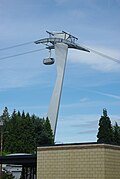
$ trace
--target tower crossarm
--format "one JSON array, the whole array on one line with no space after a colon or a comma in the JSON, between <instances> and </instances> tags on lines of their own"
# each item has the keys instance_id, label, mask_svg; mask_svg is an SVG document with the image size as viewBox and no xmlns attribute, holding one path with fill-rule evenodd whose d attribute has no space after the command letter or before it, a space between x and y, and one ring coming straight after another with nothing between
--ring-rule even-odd
<instances>
[{"instance_id":1,"label":"tower crossarm","mask_svg":"<svg viewBox=\"0 0 120 179\"><path fill-rule=\"evenodd\" d=\"M78 45L77 43L73 42L71 38L69 39L58 38L52 37L54 38L50 37L52 38L46 38L38 40L33 43L38 44L40 44L41 43L47 46L46 48L50 49L54 49L54 45L57 43L63 43L68 45L68 48L72 48L85 51L87 52L91 52L89 50L83 47Z\"/></svg>"}]
</instances>

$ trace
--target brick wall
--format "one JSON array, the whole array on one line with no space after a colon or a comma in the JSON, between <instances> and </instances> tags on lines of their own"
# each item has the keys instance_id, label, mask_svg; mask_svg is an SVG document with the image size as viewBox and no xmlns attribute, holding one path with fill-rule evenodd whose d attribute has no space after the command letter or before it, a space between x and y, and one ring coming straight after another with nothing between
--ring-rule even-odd
<instances>
[{"instance_id":1,"label":"brick wall","mask_svg":"<svg viewBox=\"0 0 120 179\"><path fill-rule=\"evenodd\" d=\"M39 147L37 151L37 179L120 179L120 147L116 146L109 145L103 144L88 144L84 145L78 144L80 145L63 145L44 147Z\"/></svg>"},{"instance_id":2,"label":"brick wall","mask_svg":"<svg viewBox=\"0 0 120 179\"><path fill-rule=\"evenodd\" d=\"M120 148L119 146L119 150L115 150L118 148L110 149L105 149L105 179L120 179Z\"/></svg>"}]
</instances>

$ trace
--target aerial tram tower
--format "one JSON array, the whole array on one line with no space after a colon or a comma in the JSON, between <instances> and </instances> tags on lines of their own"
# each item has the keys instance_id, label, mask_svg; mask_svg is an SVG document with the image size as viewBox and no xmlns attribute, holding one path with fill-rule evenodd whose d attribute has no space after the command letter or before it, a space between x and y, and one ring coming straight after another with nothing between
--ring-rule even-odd
<instances>
[{"instance_id":1,"label":"aerial tram tower","mask_svg":"<svg viewBox=\"0 0 120 179\"><path fill-rule=\"evenodd\" d=\"M62 89L64 76L65 69L67 57L68 52L68 48L71 48L84 51L86 52L90 52L89 50L85 48L80 46L76 43L78 39L74 36L68 33L63 31L61 32L51 32L45 31L48 33L49 37L35 41L35 44L42 44L46 45L46 49L48 49L50 53L50 56L47 58L43 59L43 63L46 65L50 65L54 63L56 60L57 76L53 92L48 110L47 117L49 118L51 125L52 131L53 129L54 139L55 139L56 128L57 124L58 115L60 103ZM55 51L55 61L51 56L51 50L54 49Z\"/></svg>"}]
</instances>

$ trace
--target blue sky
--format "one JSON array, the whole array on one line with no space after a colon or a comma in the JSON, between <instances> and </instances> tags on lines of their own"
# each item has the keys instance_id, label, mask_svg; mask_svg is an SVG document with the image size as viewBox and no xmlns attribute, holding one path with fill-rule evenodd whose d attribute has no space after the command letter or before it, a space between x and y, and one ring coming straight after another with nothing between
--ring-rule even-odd
<instances>
[{"instance_id":1,"label":"blue sky","mask_svg":"<svg viewBox=\"0 0 120 179\"><path fill-rule=\"evenodd\" d=\"M0 0L0 49L6 47L47 37L46 30L51 31L67 31L79 38L78 43L81 45L86 46L111 56L120 60L120 1L118 0L68 0L20 0L22 1L14 0L9 1L5 0ZM91 53L87 53L75 50L69 50L67 61L64 83L63 88L60 108L57 128L56 139L56 143L81 142L85 142L96 141L96 135L98 128L98 122L102 113L103 108L106 108L113 124L116 120L120 125L120 64ZM42 59L48 56L47 50L42 50L38 52L18 57L0 60L0 108L1 114L6 105L11 113L14 109L36 114L41 117L45 117L47 112L54 85L56 77L56 72L55 65L49 66L43 66ZM29 45L11 49L9 50L0 50L0 58L7 56L38 49L42 49L45 47L41 45L35 45L34 43ZM54 57L54 51L52 53Z\"/></svg>"}]
</instances>

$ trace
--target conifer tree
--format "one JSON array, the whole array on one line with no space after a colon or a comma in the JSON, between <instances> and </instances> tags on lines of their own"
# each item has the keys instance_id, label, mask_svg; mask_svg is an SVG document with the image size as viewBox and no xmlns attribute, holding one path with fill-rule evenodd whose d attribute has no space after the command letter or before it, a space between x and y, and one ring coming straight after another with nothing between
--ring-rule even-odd
<instances>
[{"instance_id":1,"label":"conifer tree","mask_svg":"<svg viewBox=\"0 0 120 179\"><path fill-rule=\"evenodd\" d=\"M38 142L39 140L38 144L41 145L45 145L54 144L54 140L53 133L51 127L50 122L47 116L46 120L44 120L43 126L43 130L42 131L40 136L39 134L39 137Z\"/></svg>"},{"instance_id":2,"label":"conifer tree","mask_svg":"<svg viewBox=\"0 0 120 179\"><path fill-rule=\"evenodd\" d=\"M110 119L107 115L107 110L105 109L103 109L103 114L100 119L99 122L99 127L97 137L98 138L97 142L102 143L109 143L109 144L113 143L113 134L112 127Z\"/></svg>"},{"instance_id":3,"label":"conifer tree","mask_svg":"<svg viewBox=\"0 0 120 179\"><path fill-rule=\"evenodd\" d=\"M3 113L1 117L3 122L4 123L8 122L10 117L8 110L8 108L6 106L5 109L4 108Z\"/></svg>"},{"instance_id":4,"label":"conifer tree","mask_svg":"<svg viewBox=\"0 0 120 179\"><path fill-rule=\"evenodd\" d=\"M119 127L116 121L115 124L113 127L113 144L118 145L120 145L120 125Z\"/></svg>"},{"instance_id":5,"label":"conifer tree","mask_svg":"<svg viewBox=\"0 0 120 179\"><path fill-rule=\"evenodd\" d=\"M3 147L4 153L34 153L39 145L46 145L53 144L54 140L53 141L53 136L52 131L49 120L47 118L46 120L38 117L34 115L30 116L30 114L23 111L21 114L19 110L17 113L15 109L12 114L9 116L9 120L6 120L5 124L4 122L4 130L3 143ZM6 110L7 112L7 107Z\"/></svg>"}]
</instances>

